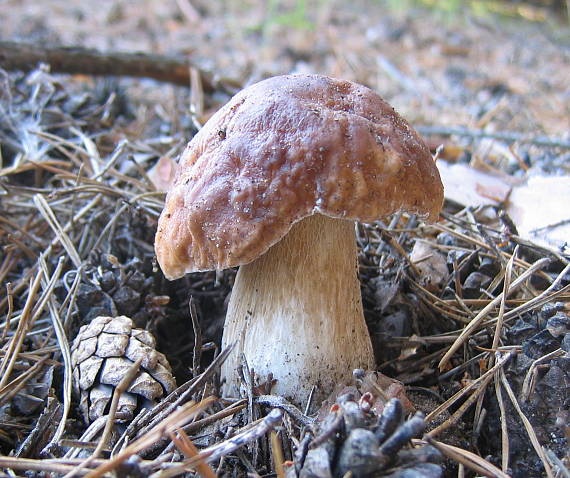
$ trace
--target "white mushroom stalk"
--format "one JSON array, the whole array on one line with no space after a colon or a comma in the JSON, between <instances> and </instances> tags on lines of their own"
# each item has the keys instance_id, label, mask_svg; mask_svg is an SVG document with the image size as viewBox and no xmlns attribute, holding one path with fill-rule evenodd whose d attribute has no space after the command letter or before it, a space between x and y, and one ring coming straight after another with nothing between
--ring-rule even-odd
<instances>
[{"instance_id":1,"label":"white mushroom stalk","mask_svg":"<svg viewBox=\"0 0 570 478\"><path fill-rule=\"evenodd\" d=\"M284 396L299 404L305 404L313 387L317 390L315 398L318 402L338 384L349 383L353 368L371 368L374 363L372 348L363 313L360 286L357 274L357 253L354 222L315 214L294 225L285 238L252 263L240 267L229 304L223 335L223 347L235 343L235 349L222 367L222 375L227 381L227 392L234 394L239 384L237 370L243 356L261 379L271 373L277 382L272 392Z\"/></svg>"}]
</instances>

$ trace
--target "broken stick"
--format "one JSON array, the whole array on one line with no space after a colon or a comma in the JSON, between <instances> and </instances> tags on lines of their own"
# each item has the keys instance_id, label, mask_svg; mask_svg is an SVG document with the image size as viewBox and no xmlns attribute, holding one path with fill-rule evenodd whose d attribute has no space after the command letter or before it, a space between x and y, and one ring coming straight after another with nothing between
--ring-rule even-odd
<instances>
[{"instance_id":1,"label":"broken stick","mask_svg":"<svg viewBox=\"0 0 570 478\"><path fill-rule=\"evenodd\" d=\"M0 68L7 70L19 70L25 72L33 71L41 62L50 65L51 72L57 73L120 76L145 77L184 86L190 86L190 70L194 66L189 59L142 53L108 52L104 53L96 50L78 47L46 47L41 45L21 42L0 41ZM218 87L211 74L200 70L203 89L208 92L212 92Z\"/></svg>"}]
</instances>

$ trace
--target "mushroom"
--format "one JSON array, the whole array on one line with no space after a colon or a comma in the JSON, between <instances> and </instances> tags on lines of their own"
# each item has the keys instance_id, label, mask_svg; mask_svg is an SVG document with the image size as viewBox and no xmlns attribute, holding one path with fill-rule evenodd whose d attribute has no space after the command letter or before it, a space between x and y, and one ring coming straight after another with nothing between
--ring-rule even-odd
<instances>
[{"instance_id":1,"label":"mushroom","mask_svg":"<svg viewBox=\"0 0 570 478\"><path fill-rule=\"evenodd\" d=\"M322 398L337 384L349 381L353 368L371 368L374 364L373 350L364 318L357 269L355 221L371 222L401 210L436 219L443 201L443 187L431 153L411 126L372 90L355 83L318 75L287 75L266 79L241 91L211 117L183 151L175 179L159 221L155 244L158 261L166 277L173 280L189 272L217 270L240 266L228 306L222 346L237 345L221 369L229 392L239 383L236 370L243 357L261 378L270 374L277 380L273 391L300 404L305 401L314 385Z\"/></svg>"}]
</instances>

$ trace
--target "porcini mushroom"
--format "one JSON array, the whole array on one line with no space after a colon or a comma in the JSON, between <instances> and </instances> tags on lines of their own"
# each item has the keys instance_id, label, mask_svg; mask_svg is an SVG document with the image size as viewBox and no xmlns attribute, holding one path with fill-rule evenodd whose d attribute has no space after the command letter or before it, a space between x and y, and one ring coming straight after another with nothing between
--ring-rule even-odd
<instances>
[{"instance_id":1,"label":"porcini mushroom","mask_svg":"<svg viewBox=\"0 0 570 478\"><path fill-rule=\"evenodd\" d=\"M373 351L364 318L357 269L357 254L354 221L371 222L401 210L436 219L443 201L443 186L430 152L410 125L373 91L355 83L317 75L289 75L270 78L248 87L236 95L210 119L188 145L180 159L178 173L159 221L155 247L159 264L167 278L174 279L191 272L240 266L229 303L223 335L223 345L237 344L221 371L230 386L238 383L236 370L243 356L260 377L272 374L277 381L273 391L303 404L314 385L322 396L331 391L335 384L348 381L354 368L371 368L374 364Z\"/></svg>"}]
</instances>

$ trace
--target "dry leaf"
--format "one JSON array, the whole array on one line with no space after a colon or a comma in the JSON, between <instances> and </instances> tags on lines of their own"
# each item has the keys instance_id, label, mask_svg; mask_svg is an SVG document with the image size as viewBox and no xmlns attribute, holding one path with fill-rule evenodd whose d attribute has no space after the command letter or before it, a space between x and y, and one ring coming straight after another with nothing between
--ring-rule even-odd
<instances>
[{"instance_id":1,"label":"dry leaf","mask_svg":"<svg viewBox=\"0 0 570 478\"><path fill-rule=\"evenodd\" d=\"M465 164L457 164L451 165L444 161L438 161L437 164L444 186L445 194L445 198L463 206L496 205L507 200L511 186L501 179L493 175L475 169Z\"/></svg>"},{"instance_id":2,"label":"dry leaf","mask_svg":"<svg viewBox=\"0 0 570 478\"><path fill-rule=\"evenodd\" d=\"M160 191L168 191L173 183L177 168L177 162L167 156L163 156L158 161L148 172L148 176L157 190Z\"/></svg>"},{"instance_id":3,"label":"dry leaf","mask_svg":"<svg viewBox=\"0 0 570 478\"><path fill-rule=\"evenodd\" d=\"M429 243L417 239L409 258L421 275L420 280L423 286L428 290L432 292L439 292L446 282L449 275L445 256L436 249Z\"/></svg>"},{"instance_id":4,"label":"dry leaf","mask_svg":"<svg viewBox=\"0 0 570 478\"><path fill-rule=\"evenodd\" d=\"M530 177L527 184L514 189L509 199L507 210L514 222L520 235L525 238L546 246L567 249L570 242L570 191L570 176L550 177L537 177Z\"/></svg>"}]
</instances>

